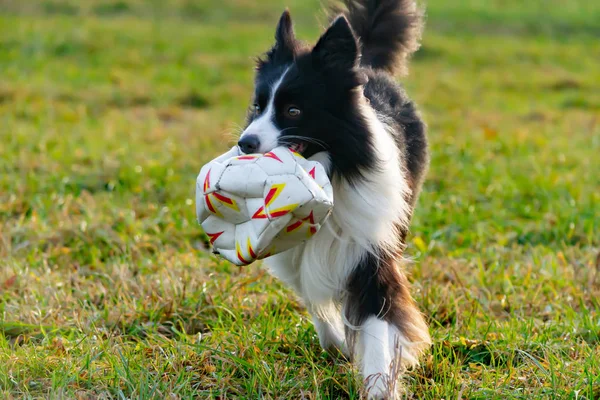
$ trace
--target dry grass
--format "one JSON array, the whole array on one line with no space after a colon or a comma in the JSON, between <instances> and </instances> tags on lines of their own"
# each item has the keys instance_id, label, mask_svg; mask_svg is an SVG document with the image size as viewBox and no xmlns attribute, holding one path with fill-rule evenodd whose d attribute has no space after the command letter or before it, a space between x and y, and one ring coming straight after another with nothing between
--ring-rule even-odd
<instances>
[{"instance_id":1,"label":"dry grass","mask_svg":"<svg viewBox=\"0 0 600 400\"><path fill-rule=\"evenodd\" d=\"M290 293L256 266L240 269L214 259L206 251L204 235L194 221L194 179L202 164L224 150L242 120L252 87L252 57L267 48L284 1L171 1L165 2L56 0L0 3L0 398L20 398L358 398L360 391L349 363L322 352L308 316ZM457 6L431 0L424 47L415 57L406 88L422 107L430 128L433 162L413 226L409 253L416 298L430 320L435 345L421 367L405 376L406 397L431 399L548 398L600 399L600 150L600 71L597 60L599 7L582 0L568 2L466 1ZM288 2L302 37L315 40L317 0Z\"/></svg>"}]
</instances>

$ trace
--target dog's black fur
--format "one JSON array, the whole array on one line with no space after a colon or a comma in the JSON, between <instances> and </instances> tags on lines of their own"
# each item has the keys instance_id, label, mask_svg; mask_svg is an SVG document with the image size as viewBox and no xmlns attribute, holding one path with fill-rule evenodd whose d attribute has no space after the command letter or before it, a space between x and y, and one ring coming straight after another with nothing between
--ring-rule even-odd
<instances>
[{"instance_id":1,"label":"dog's black fur","mask_svg":"<svg viewBox=\"0 0 600 400\"><path fill-rule=\"evenodd\" d=\"M347 0L346 17L338 17L312 50L295 38L289 12L283 13L276 31L276 45L258 62L254 103L264 110L270 94L270 85L279 78L287 66L292 66L280 88L276 103L276 126L285 131L280 138L283 145L298 140L285 138L290 135L298 135L316 139L324 144L309 143L303 154L306 158L326 148L332 156L333 172L352 180L361 168L375 168L369 136L365 134L365 122L356 114L357 98L364 95L378 113L387 117L397 125L397 143L403 154L413 192L418 192L428 161L425 127L413 103L409 100L404 91L391 77L390 72L407 69L404 62L416 48L421 29L419 12L405 10L411 7L412 1L380 0L359 1ZM303 117L298 121L287 119L281 111L287 103L302 107ZM253 107L249 114L248 125L258 116ZM363 50L361 55L356 34Z\"/></svg>"}]
</instances>

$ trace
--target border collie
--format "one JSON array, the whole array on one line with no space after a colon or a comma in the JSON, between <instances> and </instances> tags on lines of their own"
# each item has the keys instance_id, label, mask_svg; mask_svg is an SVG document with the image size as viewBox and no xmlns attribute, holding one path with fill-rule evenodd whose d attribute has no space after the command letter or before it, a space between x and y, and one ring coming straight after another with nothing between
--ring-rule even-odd
<instances>
[{"instance_id":1,"label":"border collie","mask_svg":"<svg viewBox=\"0 0 600 400\"><path fill-rule=\"evenodd\" d=\"M427 325L410 294L410 286L402 267L402 255L413 211L429 161L425 126L417 110L392 76L406 71L408 57L419 47L423 15L414 0L344 0L344 5L315 46L308 46L296 40L289 11L284 12L277 26L274 46L258 61L253 104L238 144L243 153L263 153L282 145L293 148L307 158L321 162L329 172L334 190L334 210L325 226L306 244L270 258L265 263L272 273L293 288L304 301L312 317L322 347L328 350L336 348L355 361L365 381L368 398L395 398L398 372L406 367L416 365L420 356L431 344Z\"/></svg>"}]
</instances>

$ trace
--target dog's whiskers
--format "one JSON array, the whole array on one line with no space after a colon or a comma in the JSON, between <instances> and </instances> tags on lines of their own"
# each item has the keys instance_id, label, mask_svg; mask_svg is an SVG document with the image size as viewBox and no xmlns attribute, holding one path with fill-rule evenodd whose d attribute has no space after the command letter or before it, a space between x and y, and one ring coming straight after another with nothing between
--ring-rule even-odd
<instances>
[{"instance_id":1,"label":"dog's whiskers","mask_svg":"<svg viewBox=\"0 0 600 400\"><path fill-rule=\"evenodd\" d=\"M279 139L280 143L287 146L295 144L289 140L291 139L295 139L320 146L324 149L328 149L326 143L320 140L313 138L304 136L296 135L287 135L284 137ZM282 130L281 129L281 133L293 129L299 129L295 127L290 127Z\"/></svg>"},{"instance_id":2,"label":"dog's whiskers","mask_svg":"<svg viewBox=\"0 0 600 400\"><path fill-rule=\"evenodd\" d=\"M228 142L238 143L240 137L244 130L245 129L238 124L232 122L227 130L221 133L221 137L222 137Z\"/></svg>"},{"instance_id":3,"label":"dog's whiskers","mask_svg":"<svg viewBox=\"0 0 600 400\"><path fill-rule=\"evenodd\" d=\"M323 141L313 138L302 136L290 135L286 136L291 139L296 139L304 141L311 143L316 144L324 148L326 148L326 143Z\"/></svg>"}]
</instances>

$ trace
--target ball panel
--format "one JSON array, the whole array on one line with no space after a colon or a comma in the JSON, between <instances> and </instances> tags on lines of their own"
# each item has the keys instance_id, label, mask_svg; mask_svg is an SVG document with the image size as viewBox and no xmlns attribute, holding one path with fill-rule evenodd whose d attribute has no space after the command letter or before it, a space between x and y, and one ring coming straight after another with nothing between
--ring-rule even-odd
<instances>
[{"instance_id":1,"label":"ball panel","mask_svg":"<svg viewBox=\"0 0 600 400\"><path fill-rule=\"evenodd\" d=\"M280 175L293 174L295 171L296 162L291 152L285 148L279 147L266 154L255 162L268 175Z\"/></svg>"},{"instance_id":2,"label":"ball panel","mask_svg":"<svg viewBox=\"0 0 600 400\"><path fill-rule=\"evenodd\" d=\"M205 195L215 191L217 187L216 184L221 175L225 169L224 165L214 161L213 161L203 166L197 178L196 185L196 207L197 217L200 222L204 221L208 216L212 214L205 199Z\"/></svg>"},{"instance_id":3,"label":"ball panel","mask_svg":"<svg viewBox=\"0 0 600 400\"><path fill-rule=\"evenodd\" d=\"M240 262L237 256L236 250L227 250L215 249L214 253L234 264L238 266L243 266L247 265L247 264Z\"/></svg>"},{"instance_id":4,"label":"ball panel","mask_svg":"<svg viewBox=\"0 0 600 400\"><path fill-rule=\"evenodd\" d=\"M220 189L244 198L253 197L261 198L263 194L265 183L267 176L263 170L257 165L253 163L243 165L237 164L228 166L221 175L217 185Z\"/></svg>"},{"instance_id":5,"label":"ball panel","mask_svg":"<svg viewBox=\"0 0 600 400\"><path fill-rule=\"evenodd\" d=\"M306 171L299 167L296 175L299 180L305 187L312 197L298 207L294 212L294 216L301 218L307 218L310 216L314 223L319 223L328 216L329 211L332 205L332 203L317 183Z\"/></svg>"},{"instance_id":6,"label":"ball panel","mask_svg":"<svg viewBox=\"0 0 600 400\"><path fill-rule=\"evenodd\" d=\"M245 202L243 198L234 195L225 191L220 190L204 195L204 201L207 209L214 215L229 222L236 224L242 223L250 219L244 206Z\"/></svg>"},{"instance_id":7,"label":"ball panel","mask_svg":"<svg viewBox=\"0 0 600 400\"><path fill-rule=\"evenodd\" d=\"M291 220L281 232L277 237L287 241L295 241L296 243L300 243L309 239L317 232L320 227L320 225L314 223L314 219L311 214L307 218L295 218Z\"/></svg>"},{"instance_id":8,"label":"ball panel","mask_svg":"<svg viewBox=\"0 0 600 400\"><path fill-rule=\"evenodd\" d=\"M299 242L293 238L288 239L282 232L273 239L273 244L275 245L278 252L279 253L293 248L303 243L304 241Z\"/></svg>"},{"instance_id":9,"label":"ball panel","mask_svg":"<svg viewBox=\"0 0 600 400\"><path fill-rule=\"evenodd\" d=\"M251 219L249 221L253 226L255 231L259 236L266 229L270 222L266 213L264 210L264 199L260 198L250 198L246 200L247 212Z\"/></svg>"},{"instance_id":10,"label":"ball panel","mask_svg":"<svg viewBox=\"0 0 600 400\"><path fill-rule=\"evenodd\" d=\"M230 250L234 249L236 225L233 224L211 215L203 222L202 226L204 231L208 237L211 245L217 249Z\"/></svg>"},{"instance_id":11,"label":"ball panel","mask_svg":"<svg viewBox=\"0 0 600 400\"><path fill-rule=\"evenodd\" d=\"M309 161L307 165L304 168L308 175L316 182L318 186L322 188L325 186L330 184L330 181L324 167L319 162L313 161Z\"/></svg>"},{"instance_id":12,"label":"ball panel","mask_svg":"<svg viewBox=\"0 0 600 400\"><path fill-rule=\"evenodd\" d=\"M258 255L257 244L258 240L258 236L254 230L252 225L249 221L236 226L235 239L236 260L242 265L247 265L257 259Z\"/></svg>"},{"instance_id":13,"label":"ball panel","mask_svg":"<svg viewBox=\"0 0 600 400\"><path fill-rule=\"evenodd\" d=\"M215 162L211 162L203 167L197 179L197 187L201 190L203 194L207 194L213 192L217 190L217 183L225 169L225 165Z\"/></svg>"},{"instance_id":14,"label":"ball panel","mask_svg":"<svg viewBox=\"0 0 600 400\"><path fill-rule=\"evenodd\" d=\"M202 192L202 190L197 187L196 194L196 214L198 222L202 224L211 214L206 207L204 200L204 196Z\"/></svg>"},{"instance_id":15,"label":"ball panel","mask_svg":"<svg viewBox=\"0 0 600 400\"><path fill-rule=\"evenodd\" d=\"M262 260L266 258L270 257L277 254L281 252L276 246L272 244L272 245L259 254L258 260Z\"/></svg>"},{"instance_id":16,"label":"ball panel","mask_svg":"<svg viewBox=\"0 0 600 400\"><path fill-rule=\"evenodd\" d=\"M270 220L277 218L292 212L302 205L311 200L314 197L296 175L280 175L278 176L272 176L267 179L267 183L265 187L265 208Z\"/></svg>"},{"instance_id":17,"label":"ball panel","mask_svg":"<svg viewBox=\"0 0 600 400\"><path fill-rule=\"evenodd\" d=\"M277 235L279 235L282 230L285 226L289 224L293 217L291 214L288 214L271 221L260 235L258 239L258 243L257 246L260 254L264 254L268 252L274 248L279 252L283 251L280 244L274 240Z\"/></svg>"},{"instance_id":18,"label":"ball panel","mask_svg":"<svg viewBox=\"0 0 600 400\"><path fill-rule=\"evenodd\" d=\"M307 218L311 217L314 224L322 224L329 216L331 212L331 206L327 204L321 202L314 198L313 200L295 210L293 215L299 218Z\"/></svg>"}]
</instances>

